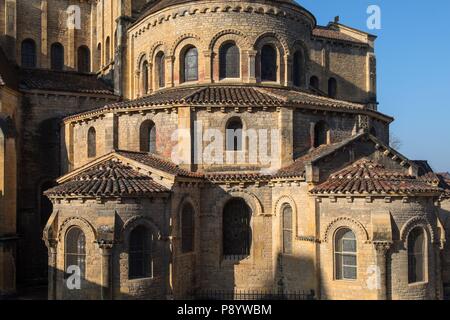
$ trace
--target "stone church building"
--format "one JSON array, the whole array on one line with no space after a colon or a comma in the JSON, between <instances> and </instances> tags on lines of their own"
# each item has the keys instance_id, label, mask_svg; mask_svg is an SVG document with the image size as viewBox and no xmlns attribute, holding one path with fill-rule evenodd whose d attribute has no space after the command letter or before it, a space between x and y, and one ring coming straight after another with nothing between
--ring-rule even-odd
<instances>
[{"instance_id":1,"label":"stone church building","mask_svg":"<svg viewBox=\"0 0 450 320\"><path fill-rule=\"evenodd\" d=\"M377 110L375 36L339 23L339 18L325 26L318 25L314 15L293 0L0 0L0 295L13 295L22 287L48 284L48 299L172 299L195 298L209 292L252 292L286 295L302 291L317 299L444 299L450 286L450 251L447 242L450 225L450 174L435 173L426 161L410 160L390 146L389 127L394 119Z\"/></svg>"}]
</instances>

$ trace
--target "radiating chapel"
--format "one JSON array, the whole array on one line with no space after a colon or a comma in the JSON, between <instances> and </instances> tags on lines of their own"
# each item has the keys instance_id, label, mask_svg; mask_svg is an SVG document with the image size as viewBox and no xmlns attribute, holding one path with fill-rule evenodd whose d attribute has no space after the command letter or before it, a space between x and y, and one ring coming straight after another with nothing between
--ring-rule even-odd
<instances>
[{"instance_id":1,"label":"radiating chapel","mask_svg":"<svg viewBox=\"0 0 450 320\"><path fill-rule=\"evenodd\" d=\"M48 299L179 299L231 297L251 292L289 298L300 292L304 297L318 299L445 299L450 293L450 253L448 241L450 223L450 174L434 172L426 161L411 160L390 146L389 126L394 119L378 110L375 36L342 24L337 18L324 27L318 24L313 14L293 0L0 0L0 295L9 297L27 286L48 285Z\"/></svg>"}]
</instances>

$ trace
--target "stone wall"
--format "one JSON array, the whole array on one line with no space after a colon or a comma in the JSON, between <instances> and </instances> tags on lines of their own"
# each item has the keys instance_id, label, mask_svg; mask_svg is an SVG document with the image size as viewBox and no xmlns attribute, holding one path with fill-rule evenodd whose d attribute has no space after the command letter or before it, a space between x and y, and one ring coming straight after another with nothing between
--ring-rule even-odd
<instances>
[{"instance_id":1,"label":"stone wall","mask_svg":"<svg viewBox=\"0 0 450 320\"><path fill-rule=\"evenodd\" d=\"M168 265L170 255L168 239L170 207L167 207L167 201L161 198L152 199L112 201L105 200L101 202L94 200L79 200L56 202L54 210L55 219L53 227L57 232L57 257L54 269L57 274L55 299L100 299L102 295L102 289L105 285L102 281L103 272L102 265L102 250L96 243L101 229L106 227L111 229L114 235L114 244L111 250L111 267L112 290L109 294L116 299L164 299L169 283L169 269ZM70 228L75 226L81 228L86 237L86 275L81 290L69 290L64 281L65 260L64 255L64 243L65 235ZM128 272L129 233L138 225L144 225L150 230L154 238L154 244L152 253L153 269L153 276L145 279L129 279Z\"/></svg>"},{"instance_id":2,"label":"stone wall","mask_svg":"<svg viewBox=\"0 0 450 320\"><path fill-rule=\"evenodd\" d=\"M377 199L355 198L323 198L318 206L320 221L320 234L321 238L320 253L321 297L325 299L377 299L377 288L373 281L373 267L381 267L377 264L375 247L372 243L372 235L374 231L373 214L382 211L390 214L392 218L392 244L386 255L387 266L386 275L386 295L388 299L400 300L417 299L438 299L441 285L439 274L439 246L436 247L437 240L437 222L431 199L424 198L392 199ZM357 280L352 281L340 280L335 280L334 269L333 244L334 234L338 229L346 227L352 230L357 237L358 265ZM408 256L406 240L409 232L414 226L420 226L425 229L427 236L427 267L426 282L408 284Z\"/></svg>"},{"instance_id":3,"label":"stone wall","mask_svg":"<svg viewBox=\"0 0 450 320\"><path fill-rule=\"evenodd\" d=\"M66 137L60 130L60 124L63 117L73 113L85 111L94 107L99 107L107 103L111 97L88 95L73 95L51 92L47 93L28 93L23 96L20 118L20 125L22 129L19 136L20 152L18 163L18 232L23 236L20 242L20 249L18 259L18 278L20 282L36 279L46 279L46 271L47 251L42 240L42 230L51 212L51 207L46 205L47 201L42 192L54 185L56 179L64 173L64 168L71 167L65 160L70 152L70 145L61 143Z\"/></svg>"},{"instance_id":4,"label":"stone wall","mask_svg":"<svg viewBox=\"0 0 450 320\"><path fill-rule=\"evenodd\" d=\"M148 16L132 26L128 32L129 87L126 97L135 97L140 94L139 85L140 79L136 71L140 69L141 63L145 58L149 63L149 85L150 91L158 89L155 82L156 77L155 58L158 52L164 52L166 59L166 87L182 85L180 77L180 65L181 54L186 46L194 46L198 49L199 83L222 82L230 80L220 81L218 73L218 51L221 44L227 41L235 41L240 49L241 59L241 78L235 81L250 83L260 82L259 69L259 51L263 44L272 44L277 50L278 72L276 84L292 86L292 60L295 52L300 49L306 58L304 64L301 88L307 88L311 76L319 76L321 91L328 92L328 78L335 77L338 83L338 98L365 103L368 102L371 88L367 85L369 77L368 55L374 51L370 44L343 44L338 41L330 42L311 37L312 18L306 14L290 7L281 8L274 4L254 2L250 3L239 1L209 1L202 4L185 4L168 8L156 14ZM277 11L286 12L286 16L272 14Z\"/></svg>"}]
</instances>

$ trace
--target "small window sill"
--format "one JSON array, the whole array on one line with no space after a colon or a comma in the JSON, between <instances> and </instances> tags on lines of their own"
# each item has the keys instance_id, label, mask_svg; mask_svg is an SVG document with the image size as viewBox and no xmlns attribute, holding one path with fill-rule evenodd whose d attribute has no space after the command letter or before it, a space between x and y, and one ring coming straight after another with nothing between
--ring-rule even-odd
<instances>
[{"instance_id":1,"label":"small window sill","mask_svg":"<svg viewBox=\"0 0 450 320\"><path fill-rule=\"evenodd\" d=\"M334 279L335 282L342 283L354 283L358 281L358 279Z\"/></svg>"},{"instance_id":2,"label":"small window sill","mask_svg":"<svg viewBox=\"0 0 450 320\"><path fill-rule=\"evenodd\" d=\"M408 287L419 287L428 285L428 281L422 281L420 282L408 283Z\"/></svg>"},{"instance_id":3,"label":"small window sill","mask_svg":"<svg viewBox=\"0 0 450 320\"><path fill-rule=\"evenodd\" d=\"M144 278L134 278L128 279L129 282L147 282L154 281L155 279L155 277L148 277Z\"/></svg>"}]
</instances>

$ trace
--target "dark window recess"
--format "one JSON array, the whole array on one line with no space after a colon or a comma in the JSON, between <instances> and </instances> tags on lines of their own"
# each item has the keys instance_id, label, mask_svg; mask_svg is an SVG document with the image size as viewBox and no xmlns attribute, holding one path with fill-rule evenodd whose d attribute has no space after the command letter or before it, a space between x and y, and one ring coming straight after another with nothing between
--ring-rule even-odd
<instances>
[{"instance_id":1,"label":"dark window recess","mask_svg":"<svg viewBox=\"0 0 450 320\"><path fill-rule=\"evenodd\" d=\"M54 70L63 70L64 66L64 47L59 43L53 43L51 47L51 69Z\"/></svg>"},{"instance_id":2,"label":"dark window recess","mask_svg":"<svg viewBox=\"0 0 450 320\"><path fill-rule=\"evenodd\" d=\"M319 121L319 122L315 124L314 131L314 147L316 148L322 145L328 144L328 140L329 130L328 124L324 121Z\"/></svg>"},{"instance_id":3,"label":"dark window recess","mask_svg":"<svg viewBox=\"0 0 450 320\"><path fill-rule=\"evenodd\" d=\"M310 79L310 87L311 87L317 90L319 89L319 81L318 77L314 76L313 75Z\"/></svg>"},{"instance_id":4,"label":"dark window recess","mask_svg":"<svg viewBox=\"0 0 450 320\"><path fill-rule=\"evenodd\" d=\"M237 256L244 257L250 254L252 234L250 225L251 215L251 210L243 199L232 199L226 205L223 214L223 254L226 256Z\"/></svg>"},{"instance_id":5,"label":"dark window recess","mask_svg":"<svg viewBox=\"0 0 450 320\"><path fill-rule=\"evenodd\" d=\"M294 55L293 64L293 84L298 87L302 86L301 85L301 83L303 68L303 55L301 51L296 51Z\"/></svg>"},{"instance_id":6,"label":"dark window recess","mask_svg":"<svg viewBox=\"0 0 450 320\"><path fill-rule=\"evenodd\" d=\"M292 222L293 224L292 213L292 208L290 205L286 205L283 209L283 234L282 232L283 240L283 253L288 254L292 254L292 247L293 229Z\"/></svg>"},{"instance_id":7,"label":"dark window recess","mask_svg":"<svg viewBox=\"0 0 450 320\"><path fill-rule=\"evenodd\" d=\"M152 235L146 227L142 226L138 226L130 232L129 247L129 278L132 279L145 278L153 277L152 247Z\"/></svg>"},{"instance_id":8,"label":"dark window recess","mask_svg":"<svg viewBox=\"0 0 450 320\"><path fill-rule=\"evenodd\" d=\"M83 232L80 228L74 227L68 230L66 235L65 246L65 270L66 276L74 273L72 272L68 275L68 270L70 266L77 266L80 270L82 279L85 275L86 257L86 241L85 236Z\"/></svg>"},{"instance_id":9,"label":"dark window recess","mask_svg":"<svg viewBox=\"0 0 450 320\"><path fill-rule=\"evenodd\" d=\"M27 68L35 68L36 66L36 46L35 42L31 39L27 39L22 42L21 49L21 63L22 67Z\"/></svg>"},{"instance_id":10,"label":"dark window recess","mask_svg":"<svg viewBox=\"0 0 450 320\"><path fill-rule=\"evenodd\" d=\"M229 78L240 78L240 52L238 48L235 43L231 42L225 44L220 48L219 53L219 70L220 68L219 75L220 79Z\"/></svg>"},{"instance_id":11,"label":"dark window recess","mask_svg":"<svg viewBox=\"0 0 450 320\"><path fill-rule=\"evenodd\" d=\"M142 65L141 75L142 79L142 94L147 94L149 89L148 76L148 70L149 70L147 61L144 61Z\"/></svg>"},{"instance_id":12,"label":"dark window recess","mask_svg":"<svg viewBox=\"0 0 450 320\"><path fill-rule=\"evenodd\" d=\"M194 232L195 228L194 221L194 209L190 204L186 204L183 209L181 219L182 227L181 231L182 235L182 252L185 253L192 252L194 249Z\"/></svg>"},{"instance_id":13,"label":"dark window recess","mask_svg":"<svg viewBox=\"0 0 450 320\"><path fill-rule=\"evenodd\" d=\"M426 249L425 240L425 236L423 228L414 228L410 233L408 237L408 277L409 283L414 283L421 282L425 281L425 272L426 268L425 265L425 247Z\"/></svg>"},{"instance_id":14,"label":"dark window recess","mask_svg":"<svg viewBox=\"0 0 450 320\"><path fill-rule=\"evenodd\" d=\"M330 78L328 82L328 96L332 98L336 98L337 94L337 82L335 78Z\"/></svg>"},{"instance_id":15,"label":"dark window recess","mask_svg":"<svg viewBox=\"0 0 450 320\"><path fill-rule=\"evenodd\" d=\"M198 79L198 52L197 48L193 47L190 47L186 52L184 56L184 80L185 82L192 81L197 81Z\"/></svg>"},{"instance_id":16,"label":"dark window recess","mask_svg":"<svg viewBox=\"0 0 450 320\"><path fill-rule=\"evenodd\" d=\"M92 126L88 131L88 136L87 140L88 144L88 157L91 158L96 157L96 131Z\"/></svg>"},{"instance_id":17,"label":"dark window recess","mask_svg":"<svg viewBox=\"0 0 450 320\"><path fill-rule=\"evenodd\" d=\"M142 152L146 152L155 153L156 151L156 127L154 123L150 120L146 120L141 124L140 131L140 151Z\"/></svg>"},{"instance_id":18,"label":"dark window recess","mask_svg":"<svg viewBox=\"0 0 450 320\"><path fill-rule=\"evenodd\" d=\"M78 48L78 60L77 58L78 64L78 72L80 72L85 73L90 72L90 52L89 48L85 46L82 46Z\"/></svg>"},{"instance_id":19,"label":"dark window recess","mask_svg":"<svg viewBox=\"0 0 450 320\"><path fill-rule=\"evenodd\" d=\"M165 57L164 53L160 52L156 57L156 69L158 82L159 88L164 88L165 86Z\"/></svg>"},{"instance_id":20,"label":"dark window recess","mask_svg":"<svg viewBox=\"0 0 450 320\"><path fill-rule=\"evenodd\" d=\"M233 118L235 119L230 120L226 128L226 150L229 151L242 151L243 147L243 125L241 120L237 118Z\"/></svg>"},{"instance_id":21,"label":"dark window recess","mask_svg":"<svg viewBox=\"0 0 450 320\"><path fill-rule=\"evenodd\" d=\"M277 57L276 50L270 45L266 45L262 47L261 54L261 80L264 81L276 81L277 79Z\"/></svg>"}]
</instances>

